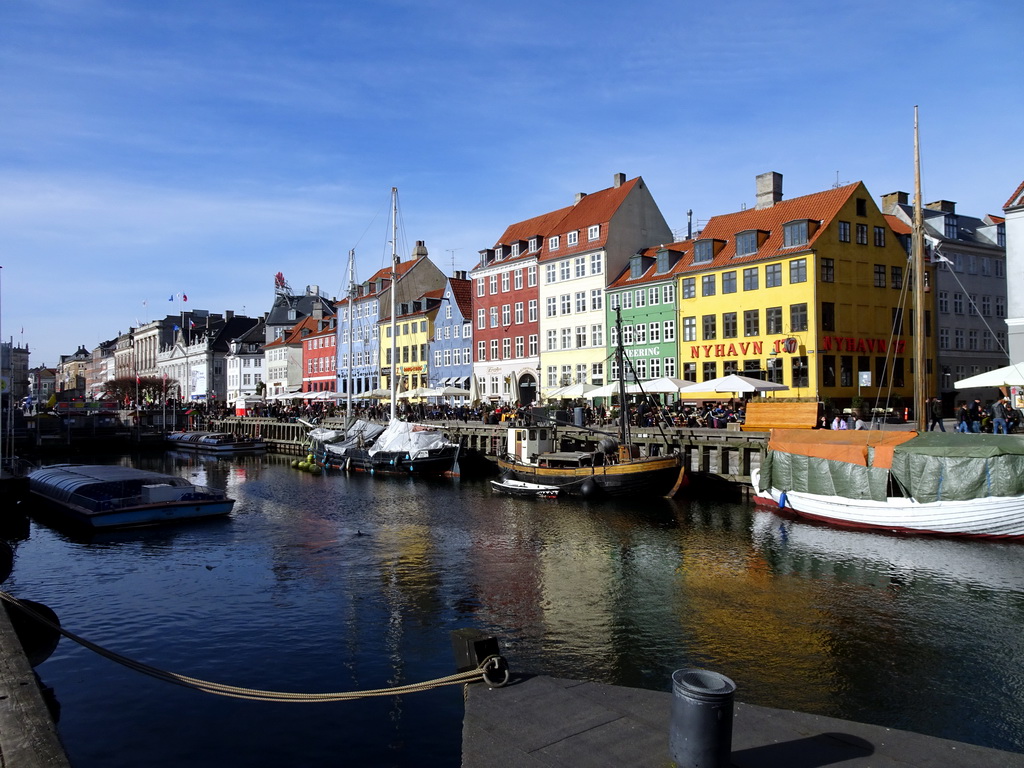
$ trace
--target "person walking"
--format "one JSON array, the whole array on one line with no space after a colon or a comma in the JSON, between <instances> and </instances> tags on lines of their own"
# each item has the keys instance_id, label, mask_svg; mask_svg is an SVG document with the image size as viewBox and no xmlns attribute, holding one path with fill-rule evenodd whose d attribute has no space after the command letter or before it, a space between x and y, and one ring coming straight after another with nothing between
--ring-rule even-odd
<instances>
[{"instance_id":1,"label":"person walking","mask_svg":"<svg viewBox=\"0 0 1024 768\"><path fill-rule=\"evenodd\" d=\"M1007 399L1003 398L994 402L991 407L991 413L993 421L993 434L1007 434Z\"/></svg>"},{"instance_id":2,"label":"person walking","mask_svg":"<svg viewBox=\"0 0 1024 768\"><path fill-rule=\"evenodd\" d=\"M975 399L970 407L970 428L972 433L980 433L984 411L980 399Z\"/></svg>"},{"instance_id":3,"label":"person walking","mask_svg":"<svg viewBox=\"0 0 1024 768\"><path fill-rule=\"evenodd\" d=\"M937 397L933 397L930 402L930 425L928 431L932 431L937 424L942 433L946 431L943 422L943 409L941 400Z\"/></svg>"},{"instance_id":4,"label":"person walking","mask_svg":"<svg viewBox=\"0 0 1024 768\"><path fill-rule=\"evenodd\" d=\"M955 430L959 433L970 433L970 428L971 414L966 402L961 401L956 415L957 425Z\"/></svg>"}]
</instances>

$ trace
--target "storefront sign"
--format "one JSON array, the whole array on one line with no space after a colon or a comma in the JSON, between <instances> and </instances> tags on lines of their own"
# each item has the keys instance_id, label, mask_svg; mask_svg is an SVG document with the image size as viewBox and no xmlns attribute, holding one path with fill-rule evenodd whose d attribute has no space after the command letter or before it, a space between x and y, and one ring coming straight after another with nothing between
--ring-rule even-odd
<instances>
[{"instance_id":1,"label":"storefront sign","mask_svg":"<svg viewBox=\"0 0 1024 768\"><path fill-rule=\"evenodd\" d=\"M868 354L874 353L885 354L889 351L889 343L884 339L878 339L829 336L823 336L820 340L820 351L825 352L831 351ZM906 342L898 339L894 344L895 354L900 355L904 353Z\"/></svg>"},{"instance_id":2,"label":"storefront sign","mask_svg":"<svg viewBox=\"0 0 1024 768\"><path fill-rule=\"evenodd\" d=\"M692 360L702 356L707 358L732 357L763 354L763 342L748 342L724 344L713 344L695 345L690 347L690 356Z\"/></svg>"}]
</instances>

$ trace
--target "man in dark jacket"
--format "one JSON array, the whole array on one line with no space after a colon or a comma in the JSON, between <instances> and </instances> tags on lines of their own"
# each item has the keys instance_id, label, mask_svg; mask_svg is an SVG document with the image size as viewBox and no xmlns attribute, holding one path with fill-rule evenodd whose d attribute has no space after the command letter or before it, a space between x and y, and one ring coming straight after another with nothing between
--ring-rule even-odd
<instances>
[{"instance_id":1,"label":"man in dark jacket","mask_svg":"<svg viewBox=\"0 0 1024 768\"><path fill-rule=\"evenodd\" d=\"M943 410L941 400L937 397L930 399L930 423L928 431L932 431L937 424L939 429L944 432L946 431L943 423Z\"/></svg>"},{"instance_id":2,"label":"man in dark jacket","mask_svg":"<svg viewBox=\"0 0 1024 768\"><path fill-rule=\"evenodd\" d=\"M981 425L984 412L980 399L975 399L970 407L971 432L976 433L981 433Z\"/></svg>"}]
</instances>

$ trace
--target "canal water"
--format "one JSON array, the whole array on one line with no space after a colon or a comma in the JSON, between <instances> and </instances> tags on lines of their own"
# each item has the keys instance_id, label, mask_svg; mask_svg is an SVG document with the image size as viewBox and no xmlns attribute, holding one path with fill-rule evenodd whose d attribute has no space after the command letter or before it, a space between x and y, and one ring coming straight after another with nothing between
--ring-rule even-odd
<instances>
[{"instance_id":1,"label":"canal water","mask_svg":"<svg viewBox=\"0 0 1024 768\"><path fill-rule=\"evenodd\" d=\"M613 504L495 497L486 481L314 476L293 470L285 458L203 459L169 454L158 458L111 459L159 469L227 490L238 501L229 519L82 537L32 522L14 543L17 561L5 590L51 606L69 631L139 662L196 678L264 690L306 692L360 691L427 680L454 672L450 632L470 626L495 635L514 671L669 691L674 668L710 668L736 680L740 701L884 725L1024 753L1024 545L901 537L833 530L755 510L750 504L710 499ZM146 677L64 639L37 671L60 705L59 731L75 768L322 765L459 766L463 704L459 687L342 703L266 703L218 697Z\"/></svg>"}]
</instances>

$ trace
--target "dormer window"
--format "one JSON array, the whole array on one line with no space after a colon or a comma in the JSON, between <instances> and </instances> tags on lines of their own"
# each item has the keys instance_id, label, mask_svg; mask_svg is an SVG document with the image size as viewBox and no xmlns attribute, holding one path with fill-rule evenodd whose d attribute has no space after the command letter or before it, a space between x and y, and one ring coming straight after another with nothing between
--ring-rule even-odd
<instances>
[{"instance_id":1,"label":"dormer window","mask_svg":"<svg viewBox=\"0 0 1024 768\"><path fill-rule=\"evenodd\" d=\"M600 225L592 225L588 227L588 240L594 240L599 239L600 235Z\"/></svg>"},{"instance_id":2,"label":"dormer window","mask_svg":"<svg viewBox=\"0 0 1024 768\"><path fill-rule=\"evenodd\" d=\"M804 219L788 222L784 224L784 247L787 248L806 245L809 241L812 221Z\"/></svg>"},{"instance_id":3,"label":"dormer window","mask_svg":"<svg viewBox=\"0 0 1024 768\"><path fill-rule=\"evenodd\" d=\"M696 264L710 262L714 256L713 240L697 240L694 246L694 250L693 263Z\"/></svg>"},{"instance_id":4,"label":"dormer window","mask_svg":"<svg viewBox=\"0 0 1024 768\"><path fill-rule=\"evenodd\" d=\"M668 271L671 267L671 263L668 250L662 250L657 253L657 267L656 271L658 274L662 274Z\"/></svg>"},{"instance_id":5,"label":"dormer window","mask_svg":"<svg viewBox=\"0 0 1024 768\"><path fill-rule=\"evenodd\" d=\"M578 244L578 231L572 231L567 234L567 246L573 246Z\"/></svg>"},{"instance_id":6,"label":"dormer window","mask_svg":"<svg viewBox=\"0 0 1024 768\"><path fill-rule=\"evenodd\" d=\"M510 256L515 257L519 256L520 247L519 243L513 243L510 247Z\"/></svg>"},{"instance_id":7,"label":"dormer window","mask_svg":"<svg viewBox=\"0 0 1024 768\"><path fill-rule=\"evenodd\" d=\"M538 237L533 237L529 239L529 251L533 252L538 250L539 246Z\"/></svg>"},{"instance_id":8,"label":"dormer window","mask_svg":"<svg viewBox=\"0 0 1024 768\"><path fill-rule=\"evenodd\" d=\"M499 260L503 258L503 247L499 245L495 247L494 251L494 255L495 259Z\"/></svg>"},{"instance_id":9,"label":"dormer window","mask_svg":"<svg viewBox=\"0 0 1024 768\"><path fill-rule=\"evenodd\" d=\"M559 236L551 236L549 240L548 246L549 250L559 250Z\"/></svg>"},{"instance_id":10,"label":"dormer window","mask_svg":"<svg viewBox=\"0 0 1024 768\"><path fill-rule=\"evenodd\" d=\"M747 231L736 234L736 257L750 255L756 253L759 245L757 231Z\"/></svg>"},{"instance_id":11,"label":"dormer window","mask_svg":"<svg viewBox=\"0 0 1024 768\"><path fill-rule=\"evenodd\" d=\"M956 239L958 236L958 217L955 215L949 214L944 217L944 236L948 239Z\"/></svg>"},{"instance_id":12,"label":"dormer window","mask_svg":"<svg viewBox=\"0 0 1024 768\"><path fill-rule=\"evenodd\" d=\"M630 279L637 279L641 277L645 271L642 257L638 254L630 258Z\"/></svg>"}]
</instances>

